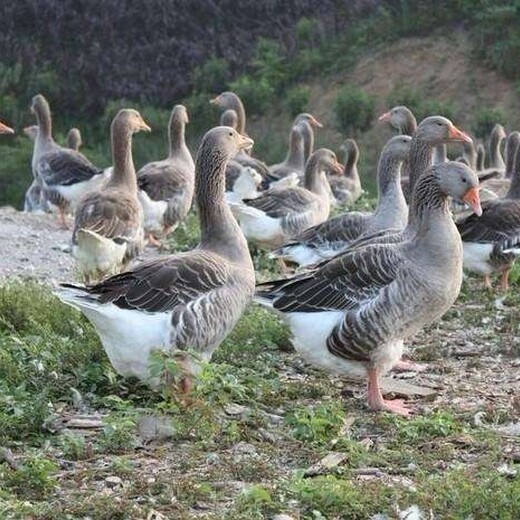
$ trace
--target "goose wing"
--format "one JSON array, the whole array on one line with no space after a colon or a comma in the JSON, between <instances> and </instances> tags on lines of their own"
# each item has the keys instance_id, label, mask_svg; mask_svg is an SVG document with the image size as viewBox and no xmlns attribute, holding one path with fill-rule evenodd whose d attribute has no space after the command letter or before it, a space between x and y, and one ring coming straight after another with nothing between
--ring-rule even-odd
<instances>
[{"instance_id":1,"label":"goose wing","mask_svg":"<svg viewBox=\"0 0 520 520\"><path fill-rule=\"evenodd\" d=\"M102 173L102 171L91 163L85 156L78 152L66 149L60 149L44 154L40 159L36 167L38 175L40 176L48 187L59 186L69 186L89 180L94 176Z\"/></svg>"}]
</instances>

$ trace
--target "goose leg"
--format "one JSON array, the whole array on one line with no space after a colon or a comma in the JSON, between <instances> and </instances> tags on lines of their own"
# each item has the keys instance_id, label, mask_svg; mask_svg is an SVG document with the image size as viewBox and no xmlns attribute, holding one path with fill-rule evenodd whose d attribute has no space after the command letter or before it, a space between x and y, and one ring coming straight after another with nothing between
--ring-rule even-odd
<instances>
[{"instance_id":1,"label":"goose leg","mask_svg":"<svg viewBox=\"0 0 520 520\"><path fill-rule=\"evenodd\" d=\"M501 288L502 292L506 293L509 289L509 286L508 281L510 269L509 268L502 270L501 277Z\"/></svg>"},{"instance_id":2,"label":"goose leg","mask_svg":"<svg viewBox=\"0 0 520 520\"><path fill-rule=\"evenodd\" d=\"M59 207L59 219L60 225L62 229L67 230L69 229L69 227L66 221L65 216L65 208L61 207Z\"/></svg>"},{"instance_id":3,"label":"goose leg","mask_svg":"<svg viewBox=\"0 0 520 520\"><path fill-rule=\"evenodd\" d=\"M368 371L368 402L370 409L378 411L387 411L407 417L412 413L412 409L410 407L406 406L403 400L385 400L382 395L379 382L379 375L377 369L371 367Z\"/></svg>"},{"instance_id":4,"label":"goose leg","mask_svg":"<svg viewBox=\"0 0 520 520\"><path fill-rule=\"evenodd\" d=\"M487 289L492 289L491 279L490 275L484 275L484 287Z\"/></svg>"},{"instance_id":5,"label":"goose leg","mask_svg":"<svg viewBox=\"0 0 520 520\"><path fill-rule=\"evenodd\" d=\"M283 275L292 274L292 270L291 269L285 262L283 258L279 257L278 260L278 264L281 271Z\"/></svg>"},{"instance_id":6,"label":"goose leg","mask_svg":"<svg viewBox=\"0 0 520 520\"><path fill-rule=\"evenodd\" d=\"M392 368L392 370L397 371L410 371L423 372L428 369L428 365L415 363L411 361L402 359L396 363Z\"/></svg>"},{"instance_id":7,"label":"goose leg","mask_svg":"<svg viewBox=\"0 0 520 520\"><path fill-rule=\"evenodd\" d=\"M151 233L149 233L147 237L148 244L156 247L160 248L162 247L162 243Z\"/></svg>"}]
</instances>

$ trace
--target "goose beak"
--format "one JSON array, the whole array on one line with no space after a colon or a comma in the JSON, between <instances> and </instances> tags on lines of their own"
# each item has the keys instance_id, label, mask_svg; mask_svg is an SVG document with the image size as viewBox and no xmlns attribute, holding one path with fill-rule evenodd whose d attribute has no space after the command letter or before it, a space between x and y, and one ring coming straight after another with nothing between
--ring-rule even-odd
<instances>
[{"instance_id":1,"label":"goose beak","mask_svg":"<svg viewBox=\"0 0 520 520\"><path fill-rule=\"evenodd\" d=\"M318 128L323 128L323 124L319 122L316 118L312 117L310 120L311 125Z\"/></svg>"},{"instance_id":2,"label":"goose beak","mask_svg":"<svg viewBox=\"0 0 520 520\"><path fill-rule=\"evenodd\" d=\"M209 101L210 104L214 105L218 105L219 103L219 96L218 96L214 98Z\"/></svg>"},{"instance_id":3,"label":"goose beak","mask_svg":"<svg viewBox=\"0 0 520 520\"><path fill-rule=\"evenodd\" d=\"M337 161L335 161L332 165L332 169L335 174L340 175L343 173L344 169L343 165Z\"/></svg>"},{"instance_id":4,"label":"goose beak","mask_svg":"<svg viewBox=\"0 0 520 520\"><path fill-rule=\"evenodd\" d=\"M252 148L254 144L254 140L250 138L242 135L239 135L239 139L238 146L240 150L248 150Z\"/></svg>"},{"instance_id":5,"label":"goose beak","mask_svg":"<svg viewBox=\"0 0 520 520\"><path fill-rule=\"evenodd\" d=\"M483 212L480 202L478 187L473 187L468 190L464 196L462 200L469 205L477 216L481 216Z\"/></svg>"},{"instance_id":6,"label":"goose beak","mask_svg":"<svg viewBox=\"0 0 520 520\"><path fill-rule=\"evenodd\" d=\"M138 127L140 131L151 132L152 130L150 126L142 119L141 120L139 123L139 127Z\"/></svg>"},{"instance_id":7,"label":"goose beak","mask_svg":"<svg viewBox=\"0 0 520 520\"><path fill-rule=\"evenodd\" d=\"M378 119L379 122L389 122L391 118L391 114L388 110L388 112L383 113Z\"/></svg>"},{"instance_id":8,"label":"goose beak","mask_svg":"<svg viewBox=\"0 0 520 520\"><path fill-rule=\"evenodd\" d=\"M449 137L450 141L456 141L460 142L473 143L472 139L469 135L452 125L449 131Z\"/></svg>"},{"instance_id":9,"label":"goose beak","mask_svg":"<svg viewBox=\"0 0 520 520\"><path fill-rule=\"evenodd\" d=\"M11 128L4 124L0 122L0 134L13 134L15 133L14 129Z\"/></svg>"}]
</instances>

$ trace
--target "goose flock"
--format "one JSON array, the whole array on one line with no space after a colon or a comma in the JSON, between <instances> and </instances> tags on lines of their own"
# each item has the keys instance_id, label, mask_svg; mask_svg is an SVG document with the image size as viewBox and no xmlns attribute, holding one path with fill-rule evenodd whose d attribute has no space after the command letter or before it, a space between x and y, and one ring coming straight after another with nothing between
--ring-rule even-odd
<instances>
[{"instance_id":1,"label":"goose flock","mask_svg":"<svg viewBox=\"0 0 520 520\"><path fill-rule=\"evenodd\" d=\"M253 140L247 135L245 106L234 92L223 92L209 102L221 109L220 123L202 137L194 160L184 138L189 117L183 104L173 107L168 127L169 155L136 169L132 157L133 134L152 130L135 109L121 109L111 123L112 168L99 169L79 151L82 144L80 130L72 128L63 147L53 140L51 110L45 97L36 94L30 106L37 124L23 130L34 143L32 162L33 181L25 196L25 211L56 211L61 226L67 227L67 215L73 213L72 250L83 283L63 283L56 293L63 302L81 311L94 326L113 366L122 376L134 376L156 389L167 382L150 374L150 355L157 350L166 352L179 363L183 376L176 382L179 393L191 390L201 369L253 300L279 314L291 328L295 350L309 363L335 374L366 378L368 407L409 416L414 410L403 401L383 399L379 378L394 368L414 365L401 359L405 341L444 314L458 298L465 269L483 276L485 287L491 287L491 274L501 275L501 289L507 292L509 272L520 250L520 134L495 125L489 139L489 162L486 166L484 148L442 115L432 115L419 122L407 107L396 106L378 118L398 131L382 148L377 169L378 201L373 213L349 210L363 192L357 166L360 151L354 139L346 139L340 150L346 155L342 165L334 152L326 148L314 149L314 132L323 126L311 113L298 114L289 129L288 150L284 161L270 166L252 154ZM193 201L200 226L200 243L195 249L139 263L136 259L146 245L160 247L192 210ZM250 244L266 249L282 264L284 277L257 284ZM448 143L460 146L460 156L454 161L446 159ZM0 134L13 133L12 129L0 123ZM331 218L331 210L342 211Z\"/></svg>"}]
</instances>

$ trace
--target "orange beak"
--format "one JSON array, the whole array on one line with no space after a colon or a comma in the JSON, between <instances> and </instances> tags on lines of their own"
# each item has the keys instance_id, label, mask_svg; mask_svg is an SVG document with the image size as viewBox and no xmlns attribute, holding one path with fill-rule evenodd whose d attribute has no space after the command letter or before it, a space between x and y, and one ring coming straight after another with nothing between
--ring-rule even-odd
<instances>
[{"instance_id":1,"label":"orange beak","mask_svg":"<svg viewBox=\"0 0 520 520\"><path fill-rule=\"evenodd\" d=\"M319 128L323 128L323 126L316 118L312 117L310 120L311 124L315 127Z\"/></svg>"},{"instance_id":2,"label":"orange beak","mask_svg":"<svg viewBox=\"0 0 520 520\"><path fill-rule=\"evenodd\" d=\"M238 142L239 149L244 150L248 150L253 148L254 143L253 139L250 138L239 134L239 144Z\"/></svg>"},{"instance_id":3,"label":"orange beak","mask_svg":"<svg viewBox=\"0 0 520 520\"><path fill-rule=\"evenodd\" d=\"M462 142L473 143L473 141L471 137L454 126L452 125L449 132L449 137L450 141L457 141Z\"/></svg>"},{"instance_id":4,"label":"orange beak","mask_svg":"<svg viewBox=\"0 0 520 520\"><path fill-rule=\"evenodd\" d=\"M0 122L0 134L15 134L14 129L11 128L4 124Z\"/></svg>"},{"instance_id":5,"label":"orange beak","mask_svg":"<svg viewBox=\"0 0 520 520\"><path fill-rule=\"evenodd\" d=\"M344 170L344 166L336 160L332 165L332 169L335 174L339 175L343 174Z\"/></svg>"},{"instance_id":6,"label":"orange beak","mask_svg":"<svg viewBox=\"0 0 520 520\"><path fill-rule=\"evenodd\" d=\"M483 212L480 202L478 187L473 187L468 190L464 196L462 200L469 205L477 216L481 216Z\"/></svg>"},{"instance_id":7,"label":"orange beak","mask_svg":"<svg viewBox=\"0 0 520 520\"><path fill-rule=\"evenodd\" d=\"M388 110L388 112L383 113L378 119L379 122L389 122L391 118L391 114Z\"/></svg>"},{"instance_id":8,"label":"orange beak","mask_svg":"<svg viewBox=\"0 0 520 520\"><path fill-rule=\"evenodd\" d=\"M219 102L219 96L218 96L214 98L209 101L209 103L213 105L217 105Z\"/></svg>"}]
</instances>

